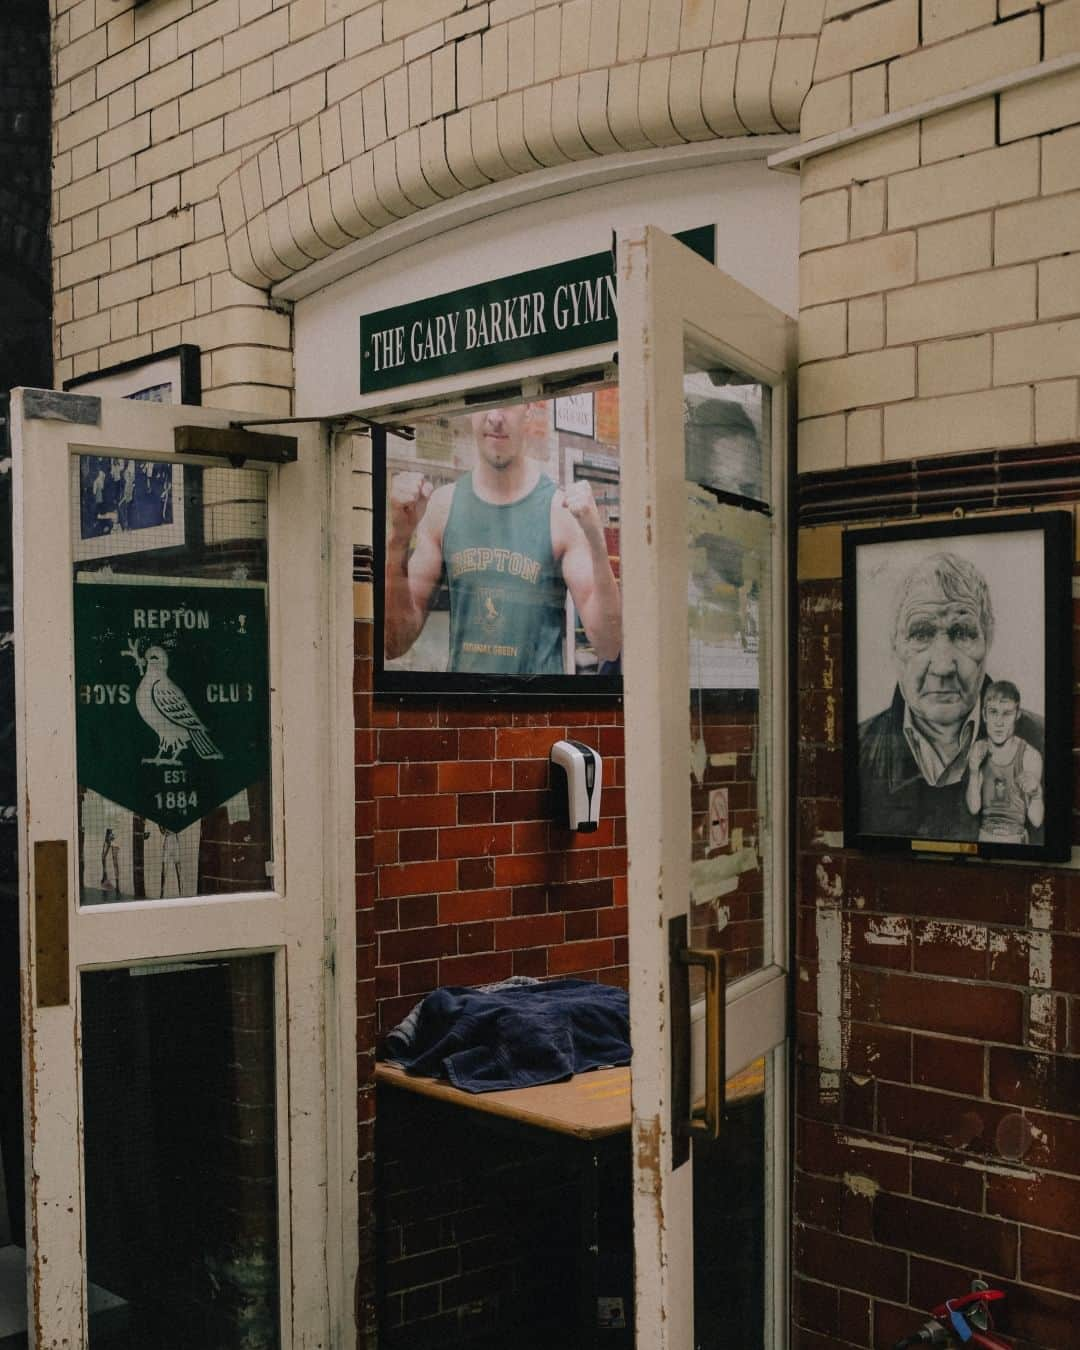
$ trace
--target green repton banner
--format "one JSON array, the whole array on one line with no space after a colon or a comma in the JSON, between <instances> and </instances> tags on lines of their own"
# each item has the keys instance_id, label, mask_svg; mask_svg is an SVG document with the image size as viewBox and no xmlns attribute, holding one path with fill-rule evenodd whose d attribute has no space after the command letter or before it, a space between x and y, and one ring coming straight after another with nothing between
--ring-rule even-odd
<instances>
[{"instance_id":1,"label":"green repton banner","mask_svg":"<svg viewBox=\"0 0 1080 1350\"><path fill-rule=\"evenodd\" d=\"M269 687L267 665L266 591L264 586L189 582L165 585L126 577L122 583L79 579L74 588L75 662L78 777L81 785L171 831L180 831L241 791L269 777Z\"/></svg>"},{"instance_id":2,"label":"green repton banner","mask_svg":"<svg viewBox=\"0 0 1080 1350\"><path fill-rule=\"evenodd\" d=\"M365 394L423 380L617 340L617 301L613 253L605 251L360 316L361 392ZM715 258L715 227L710 225L678 233L675 237L709 261Z\"/></svg>"}]
</instances>

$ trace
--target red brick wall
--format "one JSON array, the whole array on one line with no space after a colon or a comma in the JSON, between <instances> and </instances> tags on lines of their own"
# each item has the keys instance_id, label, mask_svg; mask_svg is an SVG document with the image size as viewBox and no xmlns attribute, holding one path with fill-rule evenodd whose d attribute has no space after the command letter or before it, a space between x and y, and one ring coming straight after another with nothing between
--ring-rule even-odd
<instances>
[{"instance_id":1,"label":"red brick wall","mask_svg":"<svg viewBox=\"0 0 1080 1350\"><path fill-rule=\"evenodd\" d=\"M794 1250L796 1346L801 1350L891 1346L933 1305L966 1288L977 1273L1008 1292L1004 1327L1019 1350L1065 1350L1080 1343L1080 874L1065 868L906 860L837 849L842 783L840 656L841 593L839 580L800 586L798 822L798 1071Z\"/></svg>"},{"instance_id":2,"label":"red brick wall","mask_svg":"<svg viewBox=\"0 0 1080 1350\"><path fill-rule=\"evenodd\" d=\"M528 1139L482 1127L472 1113L393 1091L380 1101L379 1136L384 1224L380 1239L383 1275L379 1350L439 1350L466 1345L511 1345L527 1330L530 1345L574 1345L578 1307L576 1296L580 1210L580 1166L549 1136ZM608 1212L618 1210L629 1220L630 1194L625 1165L612 1180L616 1194L605 1197Z\"/></svg>"},{"instance_id":3,"label":"red brick wall","mask_svg":"<svg viewBox=\"0 0 1080 1350\"><path fill-rule=\"evenodd\" d=\"M694 708L695 698L691 699L691 739L702 739L708 759L701 779L691 782L691 857L696 862L718 854L710 839L710 795L718 788L727 792L729 845L733 850L739 830L746 849L755 844L762 855L758 765L764 763L768 748L763 745L757 705L745 705L745 698L737 695L725 701L724 695L713 695L707 712ZM764 910L764 873L759 867L733 877L734 887L718 901L690 905L691 946L720 949L727 955L726 976L729 982L763 966L765 937ZM692 997L702 997L704 981L700 968L691 971Z\"/></svg>"},{"instance_id":4,"label":"red brick wall","mask_svg":"<svg viewBox=\"0 0 1080 1350\"><path fill-rule=\"evenodd\" d=\"M389 1030L428 991L441 986L491 982L514 975L575 977L625 984L627 955L626 864L621 712L615 708L521 711L434 703L423 707L374 704L370 815L372 822L379 1033ZM603 754L605 777L600 828L595 833L575 835L551 823L555 803L549 791L548 751L555 740L569 736L584 739Z\"/></svg>"},{"instance_id":5,"label":"red brick wall","mask_svg":"<svg viewBox=\"0 0 1080 1350\"><path fill-rule=\"evenodd\" d=\"M365 1227L358 1305L362 1326L372 1327L376 1316L373 1259L374 1054L376 1042L428 992L440 986L490 982L513 975L569 976L625 985L627 976L626 852L622 712L610 702L542 710L446 698L401 705L372 697L371 624L358 623L355 631L356 813L361 1162L361 1213ZM478 1301L484 1278L459 1279L465 1253L449 1254L445 1235L458 1221L445 1208L445 1196L428 1196L440 1222L415 1227L405 1241L396 1232L390 1260L411 1260L416 1282L408 1289L400 1269L388 1280L394 1322L430 1320L433 1335L461 1316L446 1300ZM571 736L593 745L605 759L600 829L577 836L553 824L554 801L549 791L548 749L556 739ZM390 1189L409 1164L396 1153L383 1160ZM513 1232L469 1233L495 1249L512 1243ZM493 1291L506 1297L505 1269ZM462 1204L476 1207L465 1187ZM500 1154L498 1166L505 1172L511 1164ZM423 1204L414 1191L409 1205Z\"/></svg>"}]
</instances>

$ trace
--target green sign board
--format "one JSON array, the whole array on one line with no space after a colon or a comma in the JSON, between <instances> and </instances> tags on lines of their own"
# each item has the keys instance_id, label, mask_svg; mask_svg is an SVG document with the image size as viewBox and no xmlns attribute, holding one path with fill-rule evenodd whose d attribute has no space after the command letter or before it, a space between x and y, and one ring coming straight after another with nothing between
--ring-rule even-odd
<instances>
[{"instance_id":1,"label":"green sign board","mask_svg":"<svg viewBox=\"0 0 1080 1350\"><path fill-rule=\"evenodd\" d=\"M361 316L360 322L361 392L366 394L410 383L617 340L617 303L613 253L606 251ZM714 261L715 227L705 226L675 236L710 261Z\"/></svg>"},{"instance_id":2,"label":"green sign board","mask_svg":"<svg viewBox=\"0 0 1080 1350\"><path fill-rule=\"evenodd\" d=\"M269 695L265 586L190 582L169 585L127 578L122 582L79 579L74 588L75 658L78 776L80 784L168 830L178 832L269 774Z\"/></svg>"}]
</instances>

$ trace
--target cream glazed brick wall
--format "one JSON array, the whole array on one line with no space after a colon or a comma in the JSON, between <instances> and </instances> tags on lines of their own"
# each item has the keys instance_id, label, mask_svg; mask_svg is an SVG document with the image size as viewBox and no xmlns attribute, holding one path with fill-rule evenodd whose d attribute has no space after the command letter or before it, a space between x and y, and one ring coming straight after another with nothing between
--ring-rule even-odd
<instances>
[{"instance_id":1,"label":"cream glazed brick wall","mask_svg":"<svg viewBox=\"0 0 1080 1350\"><path fill-rule=\"evenodd\" d=\"M864 139L803 162L802 181L799 468L806 472L916 456L1079 439L1080 405L1080 70L1025 85ZM827 0L814 85L803 106L801 133L805 140L1052 58L1080 51L1080 0Z\"/></svg>"},{"instance_id":2,"label":"cream glazed brick wall","mask_svg":"<svg viewBox=\"0 0 1080 1350\"><path fill-rule=\"evenodd\" d=\"M203 351L204 402L286 415L292 407L291 319L270 309L266 293L240 281L230 272L218 190L222 178L266 143L274 129L274 113L260 106L260 35L267 20L282 41L288 41L289 9L270 0L158 0L136 10L130 0L52 0L55 71L53 147L53 233L56 381L182 343L196 343ZM230 118L249 116L250 132L230 135ZM226 46L243 26L252 39L241 48ZM290 94L276 114L288 122Z\"/></svg>"},{"instance_id":3,"label":"cream glazed brick wall","mask_svg":"<svg viewBox=\"0 0 1080 1350\"><path fill-rule=\"evenodd\" d=\"M323 62L326 97L301 120L295 116L261 153L247 152L222 182L219 192L230 264L236 276L259 288L282 280L349 241L460 193L541 168L606 154L722 137L795 130L811 78L826 0L292 0L325 22L296 48L274 52L274 96Z\"/></svg>"},{"instance_id":4,"label":"cream glazed brick wall","mask_svg":"<svg viewBox=\"0 0 1080 1350\"><path fill-rule=\"evenodd\" d=\"M150 0L51 0L54 23L54 249L58 380L189 340L204 351L205 400L275 412L289 411L292 382L289 319L268 307L269 286L349 243L426 207L511 176L594 156L721 137L795 130L812 77L826 0Z\"/></svg>"}]
</instances>

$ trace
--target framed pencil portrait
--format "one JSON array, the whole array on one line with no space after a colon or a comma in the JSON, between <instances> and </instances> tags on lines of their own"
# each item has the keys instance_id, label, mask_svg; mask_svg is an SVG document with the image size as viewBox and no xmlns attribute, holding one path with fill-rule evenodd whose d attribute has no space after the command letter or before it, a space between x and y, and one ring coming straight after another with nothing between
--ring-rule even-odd
<instances>
[{"instance_id":1,"label":"framed pencil portrait","mask_svg":"<svg viewBox=\"0 0 1080 1350\"><path fill-rule=\"evenodd\" d=\"M1035 512L977 519L953 519L846 532L843 540L844 836L847 847L1049 861L1070 857L1071 778L1072 514L1065 512Z\"/></svg>"}]
</instances>

